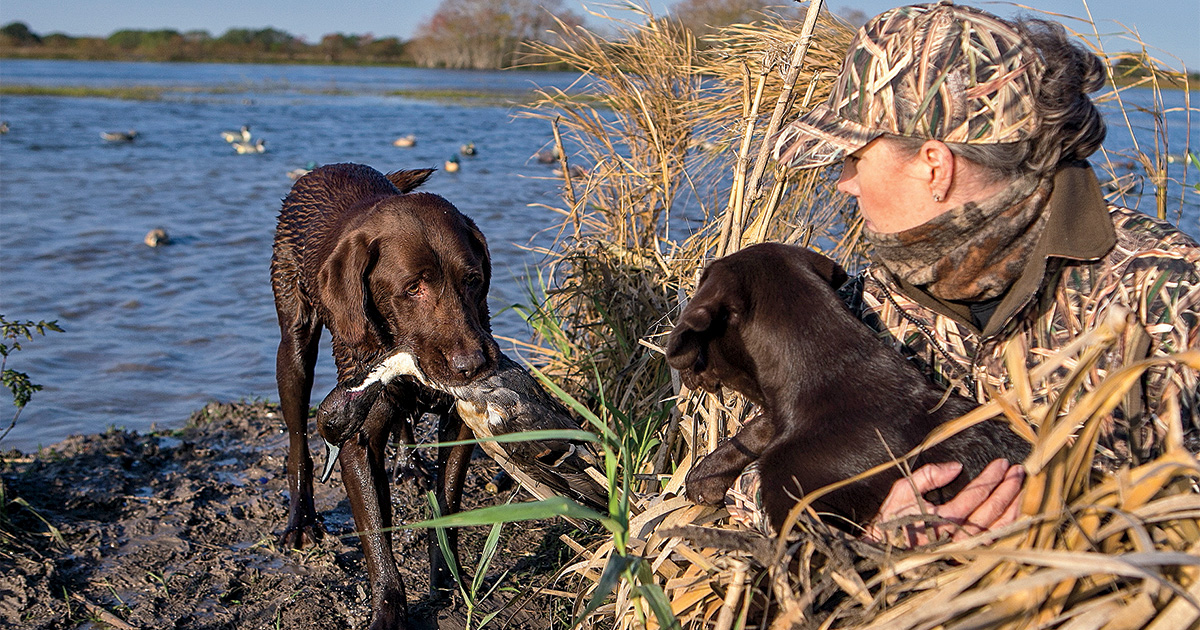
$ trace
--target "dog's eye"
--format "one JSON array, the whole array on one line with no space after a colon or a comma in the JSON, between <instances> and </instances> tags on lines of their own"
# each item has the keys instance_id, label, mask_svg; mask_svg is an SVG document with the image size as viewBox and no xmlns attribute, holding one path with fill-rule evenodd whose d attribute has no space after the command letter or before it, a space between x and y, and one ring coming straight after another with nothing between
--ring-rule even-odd
<instances>
[{"instance_id":1,"label":"dog's eye","mask_svg":"<svg viewBox=\"0 0 1200 630\"><path fill-rule=\"evenodd\" d=\"M420 294L421 290L421 281L417 281L412 283L405 288L405 292L407 296L411 297L415 297Z\"/></svg>"},{"instance_id":2,"label":"dog's eye","mask_svg":"<svg viewBox=\"0 0 1200 630\"><path fill-rule=\"evenodd\" d=\"M482 276L478 274L469 274L464 278L464 282L467 286L476 287L482 284L483 280Z\"/></svg>"}]
</instances>

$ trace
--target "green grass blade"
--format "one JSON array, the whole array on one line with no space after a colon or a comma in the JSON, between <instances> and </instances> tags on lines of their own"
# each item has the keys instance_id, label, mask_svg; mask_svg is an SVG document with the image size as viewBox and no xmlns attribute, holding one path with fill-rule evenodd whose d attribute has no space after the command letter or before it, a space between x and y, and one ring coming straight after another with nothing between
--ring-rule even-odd
<instances>
[{"instance_id":1,"label":"green grass blade","mask_svg":"<svg viewBox=\"0 0 1200 630\"><path fill-rule=\"evenodd\" d=\"M471 526L545 519L562 516L597 521L609 529L612 523L610 518L564 497L552 497L546 500L487 507L440 517L407 525L403 529Z\"/></svg>"},{"instance_id":2,"label":"green grass blade","mask_svg":"<svg viewBox=\"0 0 1200 630\"><path fill-rule=\"evenodd\" d=\"M681 625L674 615L669 600L659 584L655 582L648 563L639 560L637 564L637 577L635 591L645 599L657 618L662 628L673 630L681 630Z\"/></svg>"},{"instance_id":3,"label":"green grass blade","mask_svg":"<svg viewBox=\"0 0 1200 630\"><path fill-rule=\"evenodd\" d=\"M610 595L629 565L630 557L614 553L610 557L608 562L594 590L591 598L585 608L572 623L571 628L578 628L583 620L602 605L605 599Z\"/></svg>"},{"instance_id":4,"label":"green grass blade","mask_svg":"<svg viewBox=\"0 0 1200 630\"><path fill-rule=\"evenodd\" d=\"M488 442L507 443L529 441L556 440L581 441L597 443L601 441L594 433L581 429L547 429L509 433L488 437L454 441L429 443L411 444L403 445L409 448L422 448L450 446Z\"/></svg>"}]
</instances>

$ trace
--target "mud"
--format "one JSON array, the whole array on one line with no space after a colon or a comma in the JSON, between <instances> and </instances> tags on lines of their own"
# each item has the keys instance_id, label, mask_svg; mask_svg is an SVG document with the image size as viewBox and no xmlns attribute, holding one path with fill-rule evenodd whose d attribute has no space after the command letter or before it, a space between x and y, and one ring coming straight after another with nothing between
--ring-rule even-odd
<instances>
[{"instance_id":1,"label":"mud","mask_svg":"<svg viewBox=\"0 0 1200 630\"><path fill-rule=\"evenodd\" d=\"M328 534L319 545L302 551L280 549L275 542L288 516L284 464L288 444L275 406L262 403L213 404L196 413L183 430L145 434L114 430L98 435L73 437L33 455L4 454L0 528L0 627L46 630L75 628L278 629L326 630L367 627L370 617L366 569L339 473L315 488L317 508ZM557 571L576 559L561 537L580 540L590 536L559 520L505 525L498 551L487 573L484 590L496 586L491 596L475 605L471 626L477 626L482 615L500 611L485 627L542 629L568 626L573 599L561 595L571 587L554 579ZM448 601L428 596L428 558L424 530L401 530L394 535L397 560L407 588L414 628L465 628L469 606L457 595ZM397 523L411 523L430 516L424 489L431 471L432 453L418 460L418 473L391 485ZM484 489L499 467L477 451L464 494L464 509L496 504L507 499ZM460 551L467 576L473 575L489 528L476 526L460 532ZM323 446L314 446L314 458L323 458Z\"/></svg>"}]
</instances>

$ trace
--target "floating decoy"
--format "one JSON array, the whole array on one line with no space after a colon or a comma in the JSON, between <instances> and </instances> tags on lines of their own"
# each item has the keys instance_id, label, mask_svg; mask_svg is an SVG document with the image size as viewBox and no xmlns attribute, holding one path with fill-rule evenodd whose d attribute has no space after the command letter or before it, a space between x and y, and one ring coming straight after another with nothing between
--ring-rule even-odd
<instances>
[{"instance_id":1,"label":"floating decoy","mask_svg":"<svg viewBox=\"0 0 1200 630\"><path fill-rule=\"evenodd\" d=\"M561 158L561 153L556 147L549 150L544 150L536 152L533 157L540 163L548 164L556 162Z\"/></svg>"},{"instance_id":2,"label":"floating decoy","mask_svg":"<svg viewBox=\"0 0 1200 630\"><path fill-rule=\"evenodd\" d=\"M393 143L394 146L406 148L415 146L416 142L416 136L411 134L396 139Z\"/></svg>"},{"instance_id":3,"label":"floating decoy","mask_svg":"<svg viewBox=\"0 0 1200 630\"><path fill-rule=\"evenodd\" d=\"M451 173L458 172L460 168L459 160L457 155L455 155L450 157L444 164L444 168L446 171Z\"/></svg>"},{"instance_id":4,"label":"floating decoy","mask_svg":"<svg viewBox=\"0 0 1200 630\"><path fill-rule=\"evenodd\" d=\"M297 168L287 172L287 176L292 180L296 180L315 169L317 165L315 162L309 161L304 168Z\"/></svg>"},{"instance_id":5,"label":"floating decoy","mask_svg":"<svg viewBox=\"0 0 1200 630\"><path fill-rule=\"evenodd\" d=\"M144 243L150 247L157 247L169 244L171 242L168 234L164 228L156 228L149 231L144 238Z\"/></svg>"},{"instance_id":6,"label":"floating decoy","mask_svg":"<svg viewBox=\"0 0 1200 630\"><path fill-rule=\"evenodd\" d=\"M239 131L222 131L221 136L224 140L230 143L239 142L249 143L251 140L251 134L247 125L243 125Z\"/></svg>"},{"instance_id":7,"label":"floating decoy","mask_svg":"<svg viewBox=\"0 0 1200 630\"><path fill-rule=\"evenodd\" d=\"M110 142L131 142L140 134L135 130L131 130L126 132L104 132L100 134L103 140Z\"/></svg>"},{"instance_id":8,"label":"floating decoy","mask_svg":"<svg viewBox=\"0 0 1200 630\"><path fill-rule=\"evenodd\" d=\"M460 147L460 154L467 156L472 156L476 155L476 145L472 142L468 142L470 143L465 144Z\"/></svg>"},{"instance_id":9,"label":"floating decoy","mask_svg":"<svg viewBox=\"0 0 1200 630\"><path fill-rule=\"evenodd\" d=\"M569 166L567 171L572 178L582 178L587 176L589 171L581 166L573 164ZM552 172L556 177L563 177L563 171L556 167Z\"/></svg>"},{"instance_id":10,"label":"floating decoy","mask_svg":"<svg viewBox=\"0 0 1200 630\"><path fill-rule=\"evenodd\" d=\"M0 134L7 134L9 131L9 123L6 121L0 121Z\"/></svg>"},{"instance_id":11,"label":"floating decoy","mask_svg":"<svg viewBox=\"0 0 1200 630\"><path fill-rule=\"evenodd\" d=\"M256 142L252 143L248 142L234 142L233 147L238 154L242 154L265 153L265 139L259 138Z\"/></svg>"}]
</instances>

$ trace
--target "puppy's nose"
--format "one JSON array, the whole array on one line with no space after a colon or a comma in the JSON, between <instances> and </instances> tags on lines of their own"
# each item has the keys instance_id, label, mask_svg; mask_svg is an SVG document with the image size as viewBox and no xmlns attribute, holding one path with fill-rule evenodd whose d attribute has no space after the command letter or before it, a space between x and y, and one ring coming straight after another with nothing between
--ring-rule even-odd
<instances>
[{"instance_id":1,"label":"puppy's nose","mask_svg":"<svg viewBox=\"0 0 1200 630\"><path fill-rule=\"evenodd\" d=\"M479 371L486 364L486 359L482 350L476 350L456 353L450 357L449 361L451 368L463 377L470 377Z\"/></svg>"}]
</instances>

